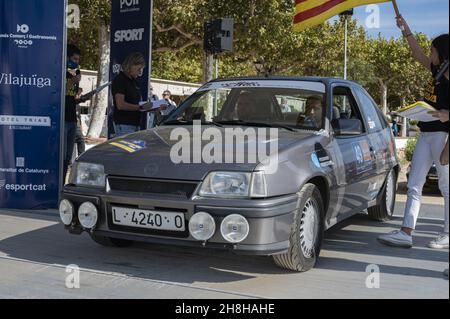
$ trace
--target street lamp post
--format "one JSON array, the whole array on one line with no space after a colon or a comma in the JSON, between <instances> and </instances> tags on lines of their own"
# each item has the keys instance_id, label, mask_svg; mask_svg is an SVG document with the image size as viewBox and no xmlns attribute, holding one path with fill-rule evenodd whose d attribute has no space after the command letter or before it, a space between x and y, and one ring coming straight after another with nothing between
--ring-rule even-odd
<instances>
[{"instance_id":1,"label":"street lamp post","mask_svg":"<svg viewBox=\"0 0 450 319\"><path fill-rule=\"evenodd\" d=\"M348 64L348 54L347 56L348 48L348 17L353 15L353 9L349 10L348 10L341 13L340 16L342 16L345 18L344 25L344 79L347 79L348 75L347 76Z\"/></svg>"},{"instance_id":2,"label":"street lamp post","mask_svg":"<svg viewBox=\"0 0 450 319\"><path fill-rule=\"evenodd\" d=\"M344 79L347 79L347 58L348 60L347 53L347 49L348 41L347 43L348 25L348 19L346 15L345 19L344 44Z\"/></svg>"}]
</instances>

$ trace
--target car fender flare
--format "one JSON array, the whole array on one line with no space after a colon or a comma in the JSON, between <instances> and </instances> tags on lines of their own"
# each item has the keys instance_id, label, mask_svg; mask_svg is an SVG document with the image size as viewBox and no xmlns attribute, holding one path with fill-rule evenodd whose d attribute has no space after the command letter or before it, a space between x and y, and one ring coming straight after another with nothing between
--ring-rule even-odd
<instances>
[{"instance_id":1,"label":"car fender flare","mask_svg":"<svg viewBox=\"0 0 450 319\"><path fill-rule=\"evenodd\" d=\"M330 192L332 183L330 178L326 175L319 172L315 172L317 173L312 175L304 179L303 180L299 188L298 187L299 191L307 184L309 183L313 184L317 186L323 198L324 204L324 210L326 215L328 212L330 200Z\"/></svg>"}]
</instances>

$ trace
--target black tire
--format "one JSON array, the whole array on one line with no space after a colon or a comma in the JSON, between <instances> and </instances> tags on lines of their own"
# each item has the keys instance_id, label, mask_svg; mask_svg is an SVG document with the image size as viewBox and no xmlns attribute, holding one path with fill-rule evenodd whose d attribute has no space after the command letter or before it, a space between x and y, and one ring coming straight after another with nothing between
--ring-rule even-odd
<instances>
[{"instance_id":1,"label":"black tire","mask_svg":"<svg viewBox=\"0 0 450 319\"><path fill-rule=\"evenodd\" d=\"M102 246L109 247L117 247L121 248L130 247L134 242L129 240L114 238L101 236L93 234L89 234L93 240L93 241Z\"/></svg>"},{"instance_id":2,"label":"black tire","mask_svg":"<svg viewBox=\"0 0 450 319\"><path fill-rule=\"evenodd\" d=\"M392 219L394 213L396 197L397 189L397 175L394 169L392 169L386 178L385 183L383 187L383 192L380 203L376 206L368 208L368 214L371 219L382 222L387 221Z\"/></svg>"},{"instance_id":3,"label":"black tire","mask_svg":"<svg viewBox=\"0 0 450 319\"><path fill-rule=\"evenodd\" d=\"M319 190L314 184L306 184L298 194L297 212L295 213L294 222L292 226L290 238L290 247L287 253L272 256L274 260L279 267L290 270L300 272L304 272L309 270L314 267L317 261L321 248L324 231L324 216L325 216L323 199ZM304 225L307 217L310 225L315 225L309 229L313 231L309 234L309 248L305 244L305 235L303 225ZM306 216L305 211L309 216L314 215L314 220L311 224L311 220ZM313 210L307 209L313 205Z\"/></svg>"}]
</instances>

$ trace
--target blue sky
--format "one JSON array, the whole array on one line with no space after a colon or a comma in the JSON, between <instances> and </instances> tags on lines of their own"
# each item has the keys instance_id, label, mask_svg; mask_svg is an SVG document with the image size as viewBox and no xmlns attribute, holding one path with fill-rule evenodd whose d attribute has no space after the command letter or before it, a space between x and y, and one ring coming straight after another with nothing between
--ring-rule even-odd
<instances>
[{"instance_id":1,"label":"blue sky","mask_svg":"<svg viewBox=\"0 0 450 319\"><path fill-rule=\"evenodd\" d=\"M410 26L413 32L421 32L426 34L431 37L435 37L440 34L449 32L449 0L397 0L400 11ZM395 23L395 13L391 2L377 4L380 9L380 29L366 28L370 36L377 37L379 32L383 38L397 38L401 34ZM366 13L366 6L355 8L355 13L354 18L357 18L359 24L364 26L366 20L370 13Z\"/></svg>"}]
</instances>

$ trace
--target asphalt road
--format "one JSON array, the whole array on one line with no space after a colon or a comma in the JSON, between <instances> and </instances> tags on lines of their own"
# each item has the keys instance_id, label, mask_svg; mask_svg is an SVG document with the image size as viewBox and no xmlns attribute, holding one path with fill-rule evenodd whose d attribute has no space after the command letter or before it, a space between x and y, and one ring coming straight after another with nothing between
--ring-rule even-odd
<instances>
[{"instance_id":1,"label":"asphalt road","mask_svg":"<svg viewBox=\"0 0 450 319\"><path fill-rule=\"evenodd\" d=\"M442 228L443 200L436 191L427 191L415 239L415 247L409 250L386 247L376 241L378 235L398 228L401 223L400 217L386 223L371 222L363 213L327 231L321 256L316 268L306 273L295 273L279 269L273 263L271 258L238 256L228 252L180 248L143 244L124 249L100 247L86 235L74 236L67 234L59 223L56 212L47 212L0 211L0 298L173 298L177 299L216 298L430 298L449 298L449 283L442 273L448 266L448 250L433 250L426 247L427 242ZM80 267L80 289L70 289L66 288L66 265L74 264ZM367 288L366 280L369 275L367 267L373 263L380 269L379 288ZM397 199L396 214L401 216L403 212L405 195L400 194ZM404 192L404 185L400 185L400 193Z\"/></svg>"}]
</instances>

